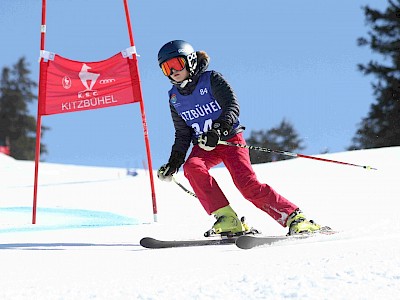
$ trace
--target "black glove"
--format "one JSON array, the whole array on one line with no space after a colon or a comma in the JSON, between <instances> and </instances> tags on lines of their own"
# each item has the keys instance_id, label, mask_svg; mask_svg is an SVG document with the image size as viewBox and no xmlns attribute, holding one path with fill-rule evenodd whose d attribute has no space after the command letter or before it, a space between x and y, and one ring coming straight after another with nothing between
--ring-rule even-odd
<instances>
[{"instance_id":1,"label":"black glove","mask_svg":"<svg viewBox=\"0 0 400 300\"><path fill-rule=\"evenodd\" d=\"M232 126L227 122L222 120L217 120L212 123L212 129L216 130L221 138L221 136L227 136L230 132L232 130Z\"/></svg>"},{"instance_id":2,"label":"black glove","mask_svg":"<svg viewBox=\"0 0 400 300\"><path fill-rule=\"evenodd\" d=\"M221 121L217 120L212 123L212 128L208 131L199 136L198 141L199 147L207 151L211 151L217 146L219 141L220 141L221 136L227 136L231 130L231 126L225 121Z\"/></svg>"},{"instance_id":3,"label":"black glove","mask_svg":"<svg viewBox=\"0 0 400 300\"><path fill-rule=\"evenodd\" d=\"M184 163L185 159L185 154L181 152L177 151L172 151L171 155L167 164L165 164L159 168L158 173L157 171L157 176L160 180L170 182L172 179L173 174L177 173L182 164Z\"/></svg>"},{"instance_id":4,"label":"black glove","mask_svg":"<svg viewBox=\"0 0 400 300\"><path fill-rule=\"evenodd\" d=\"M213 129L211 129L205 133L201 134L198 139L198 141L199 147L207 151L211 151L217 146L220 139L220 135L217 130Z\"/></svg>"}]
</instances>

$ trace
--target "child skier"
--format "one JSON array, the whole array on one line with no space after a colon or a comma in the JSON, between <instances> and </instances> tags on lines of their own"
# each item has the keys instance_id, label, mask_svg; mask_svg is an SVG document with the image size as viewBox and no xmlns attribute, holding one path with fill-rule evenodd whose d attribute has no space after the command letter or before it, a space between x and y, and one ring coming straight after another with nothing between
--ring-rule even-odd
<instances>
[{"instance_id":1,"label":"child skier","mask_svg":"<svg viewBox=\"0 0 400 300\"><path fill-rule=\"evenodd\" d=\"M246 144L242 133L244 128L239 119L239 105L236 95L231 87L221 74L215 71L206 71L209 63L209 58L205 51L195 51L189 43L181 40L174 40L165 44L158 52L158 63L164 75L168 77L173 85L169 93L169 104L175 131L175 140L168 163L160 167L157 174L159 179L166 181L171 181L173 176L183 164L184 175L185 175L206 212L215 216L216 221L212 227L213 231L218 234L240 234L248 229L246 225L241 222L214 178L209 173L209 169L223 162L230 173L234 183L243 196L257 207L268 214L284 227L289 227L289 234L295 234L318 231L321 226L307 219L298 207L285 198L268 185L258 181L250 163L249 149L217 144L221 140L235 143ZM185 157L192 141L193 146L192 150L185 162Z\"/></svg>"}]
</instances>

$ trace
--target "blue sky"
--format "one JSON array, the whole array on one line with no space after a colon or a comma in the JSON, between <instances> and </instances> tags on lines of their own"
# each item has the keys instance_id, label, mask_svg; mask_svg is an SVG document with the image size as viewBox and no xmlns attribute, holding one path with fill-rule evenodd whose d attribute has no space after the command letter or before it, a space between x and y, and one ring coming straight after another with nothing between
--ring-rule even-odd
<instances>
[{"instance_id":1,"label":"blue sky","mask_svg":"<svg viewBox=\"0 0 400 300\"><path fill-rule=\"evenodd\" d=\"M153 167L157 168L168 160L174 137L173 127L169 112L167 92L171 84L162 74L157 64L157 54L160 47L170 40L179 39L187 40L198 50L205 50L211 57L210 69L220 71L232 85L241 104L241 121L246 127L245 138L249 137L251 130L267 130L276 126L284 119L292 123L306 146L302 153L312 155L323 151L340 152L350 145L359 123L367 114L374 99L371 86L372 77L366 77L357 71L357 64L382 58L366 48L357 47L356 38L366 36L368 29L361 7L367 5L373 8L384 9L388 2L380 0L307 0L265 1L205 0L200 2L148 0L131 1L129 5L136 47L139 54L139 64L153 163ZM48 162L74 164L141 168L146 156L139 104L132 104L111 108L42 117L42 124L51 128L42 140L50 153L42 158ZM70 59L87 62L103 60L128 47L129 41L122 0L71 0L67 1L47 0L47 21L46 50L54 52ZM10 66L24 55L32 71L32 79L38 80L39 67L38 62L40 42L41 0L2 0L0 4L0 67ZM32 108L32 114L36 115L36 103Z\"/></svg>"}]
</instances>

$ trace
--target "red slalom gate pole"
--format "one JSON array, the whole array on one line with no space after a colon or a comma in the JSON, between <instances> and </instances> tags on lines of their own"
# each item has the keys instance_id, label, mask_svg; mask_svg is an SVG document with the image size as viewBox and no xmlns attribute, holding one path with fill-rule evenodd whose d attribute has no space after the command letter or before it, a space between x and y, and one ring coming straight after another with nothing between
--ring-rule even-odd
<instances>
[{"instance_id":1,"label":"red slalom gate pole","mask_svg":"<svg viewBox=\"0 0 400 300\"><path fill-rule=\"evenodd\" d=\"M142 122L144 134L148 163L149 174L150 178L151 192L153 211L154 222L157 222L157 210L156 197L154 183L153 174L152 170L153 170L151 157L149 137L148 136L148 130L146 118L145 114L145 110L140 82L140 78L139 77L140 101L140 106L142 118ZM127 0L124 0L124 7L125 11L128 30L130 41L131 47L134 47L134 40L129 11L128 2ZM137 72L136 72L138 76L140 76L137 61L137 56L135 52L132 59L134 60L133 68L135 68Z\"/></svg>"},{"instance_id":2,"label":"red slalom gate pole","mask_svg":"<svg viewBox=\"0 0 400 300\"><path fill-rule=\"evenodd\" d=\"M41 134L41 118L40 109L41 101L40 94L41 96L40 89L43 88L40 83L41 79L42 70L43 62L43 57L40 58L39 85L38 110L37 115L36 136L35 155L35 159L34 182L33 204L32 211L32 224L36 224L37 199L38 187L38 177L40 156ZM46 0L42 0L42 10L41 27L40 52L44 51L45 47L46 23Z\"/></svg>"}]
</instances>

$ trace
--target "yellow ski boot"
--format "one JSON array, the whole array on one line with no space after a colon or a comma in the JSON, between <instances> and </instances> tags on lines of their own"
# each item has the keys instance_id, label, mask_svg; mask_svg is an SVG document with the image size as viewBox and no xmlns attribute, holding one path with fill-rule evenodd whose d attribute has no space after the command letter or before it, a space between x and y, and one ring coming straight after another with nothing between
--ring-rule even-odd
<instances>
[{"instance_id":1,"label":"yellow ski boot","mask_svg":"<svg viewBox=\"0 0 400 300\"><path fill-rule=\"evenodd\" d=\"M234 210L229 205L219 209L212 213L217 220L213 225L212 230L217 234L225 234L223 233L236 234L242 232L248 231L249 227L240 220Z\"/></svg>"},{"instance_id":2,"label":"yellow ski boot","mask_svg":"<svg viewBox=\"0 0 400 300\"><path fill-rule=\"evenodd\" d=\"M289 226L289 231L287 235L294 235L312 233L321 230L321 226L317 224L313 221L311 220L307 220L306 216L301 212L302 211L298 209L292 213L288 218L287 223L288 228Z\"/></svg>"}]
</instances>

